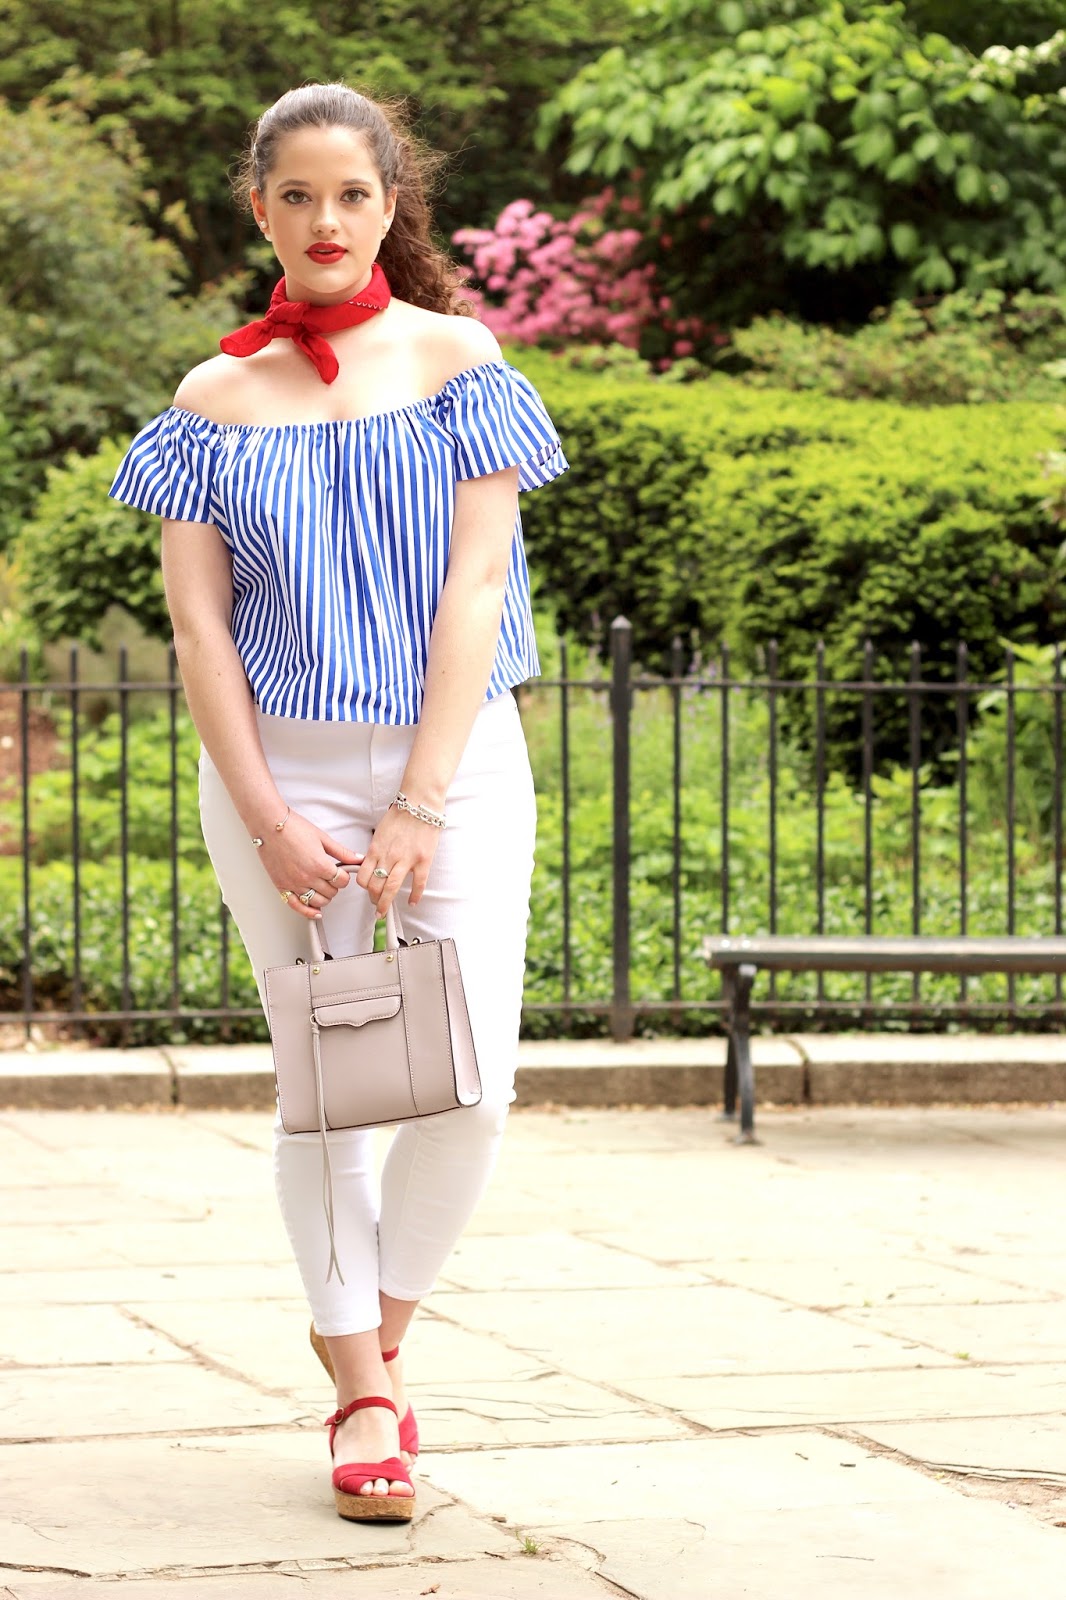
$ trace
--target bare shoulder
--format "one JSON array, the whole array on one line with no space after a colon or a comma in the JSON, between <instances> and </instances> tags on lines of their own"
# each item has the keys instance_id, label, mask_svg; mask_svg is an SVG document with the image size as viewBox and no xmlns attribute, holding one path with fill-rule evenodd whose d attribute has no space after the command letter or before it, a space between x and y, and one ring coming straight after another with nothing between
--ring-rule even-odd
<instances>
[{"instance_id":1,"label":"bare shoulder","mask_svg":"<svg viewBox=\"0 0 1066 1600\"><path fill-rule=\"evenodd\" d=\"M238 360L232 356L218 355L191 369L178 386L173 403L175 407L195 413L215 422L229 422L240 416L241 399L247 379Z\"/></svg>"},{"instance_id":2,"label":"bare shoulder","mask_svg":"<svg viewBox=\"0 0 1066 1600\"><path fill-rule=\"evenodd\" d=\"M502 355L498 341L486 326L473 317L441 314L413 306L405 306L409 333L415 337L424 354L427 383L435 392L459 374L474 366L501 361Z\"/></svg>"}]
</instances>

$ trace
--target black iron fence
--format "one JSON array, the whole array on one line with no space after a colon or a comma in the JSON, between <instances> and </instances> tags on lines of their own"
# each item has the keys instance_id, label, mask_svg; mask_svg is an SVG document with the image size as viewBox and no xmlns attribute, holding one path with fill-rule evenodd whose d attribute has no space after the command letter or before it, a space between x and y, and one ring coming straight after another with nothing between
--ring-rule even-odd
<instances>
[{"instance_id":1,"label":"black iron fence","mask_svg":"<svg viewBox=\"0 0 1066 1600\"><path fill-rule=\"evenodd\" d=\"M559 644L545 676L519 692L542 807L525 1022L530 1033L706 1031L721 1000L699 952L707 933L1063 933L1063 678L1061 649L1006 650L997 671L975 678L960 644L952 676L933 678L914 646L906 676L890 675L868 645L854 677L829 676L820 650L808 676L783 676L774 646L756 671L735 671L728 649L693 664L677 648L667 677L635 670L629 624L616 621L606 667ZM196 825L195 742L172 655L158 677L132 677L124 650L113 682L85 683L76 648L63 681L9 683L0 692L0 1006L9 1024L54 1024L122 1042L177 1037L262 1037L262 1018L241 948L216 891ZM788 1025L941 1026L946 1020L997 1026L1024 1012L1028 1023L1050 1027L1063 1021L1062 985L1054 979L801 977L772 981L753 1009Z\"/></svg>"}]
</instances>

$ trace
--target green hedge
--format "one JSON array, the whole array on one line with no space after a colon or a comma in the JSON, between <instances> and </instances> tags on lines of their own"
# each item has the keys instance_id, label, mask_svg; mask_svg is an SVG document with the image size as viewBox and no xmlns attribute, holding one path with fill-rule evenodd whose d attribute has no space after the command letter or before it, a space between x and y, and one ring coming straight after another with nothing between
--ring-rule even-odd
<instances>
[{"instance_id":1,"label":"green hedge","mask_svg":"<svg viewBox=\"0 0 1066 1600\"><path fill-rule=\"evenodd\" d=\"M644 376L591 375L543 355L522 353L521 366L540 387L562 436L573 470L555 486L522 502L531 564L563 627L604 650L610 620L623 613L633 625L636 656L654 668L665 667L674 635L713 654L721 637L733 642L746 666L760 666L769 640L778 640L783 674L809 678L819 638L830 677L856 677L867 637L875 647L878 678L907 677L911 640L919 642L926 678L954 676L957 639L967 640L973 673L989 676L1003 664L1003 640L1044 643L1060 636L1066 606L1057 552L1062 536L1049 517L1039 455L1053 447L1062 421L1053 408L1019 403L922 409L753 388L727 377L682 387ZM905 732L891 717L878 731L881 758L903 757ZM854 740L854 725L829 709L835 741Z\"/></svg>"}]
</instances>

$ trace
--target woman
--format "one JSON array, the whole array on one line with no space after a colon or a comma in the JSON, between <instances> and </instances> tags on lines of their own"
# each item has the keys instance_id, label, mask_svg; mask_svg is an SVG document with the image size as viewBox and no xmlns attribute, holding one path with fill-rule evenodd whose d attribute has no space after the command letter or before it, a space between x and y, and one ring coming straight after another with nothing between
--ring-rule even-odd
<instances>
[{"instance_id":1,"label":"woman","mask_svg":"<svg viewBox=\"0 0 1066 1600\"><path fill-rule=\"evenodd\" d=\"M305 919L320 917L335 956L371 948L373 921L397 900L407 938L455 938L484 1086L480 1105L404 1125L395 1133L377 1189L368 1131L330 1134L341 1278L330 1276L317 1135L276 1135L276 1179L281 1208L338 1396L331 1430L337 1507L343 1517L411 1517L417 1433L396 1352L419 1301L427 1294L488 1181L513 1091L535 818L528 760L511 688L538 671L516 495L566 470L558 438L535 392L462 303L455 269L432 245L420 154L389 112L341 84L307 86L284 95L256 124L244 165L243 190L284 271L266 317L222 341L223 352L186 376L170 409L139 433L120 468L111 494L162 517L162 567L185 691L202 743L200 814L211 859L257 975L307 954Z\"/></svg>"}]
</instances>

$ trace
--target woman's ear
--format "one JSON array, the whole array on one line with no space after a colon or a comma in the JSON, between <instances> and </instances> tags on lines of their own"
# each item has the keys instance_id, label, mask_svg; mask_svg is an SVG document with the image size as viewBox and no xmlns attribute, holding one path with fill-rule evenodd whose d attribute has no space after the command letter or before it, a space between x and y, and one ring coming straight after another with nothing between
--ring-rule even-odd
<instances>
[{"instance_id":1,"label":"woman's ear","mask_svg":"<svg viewBox=\"0 0 1066 1600\"><path fill-rule=\"evenodd\" d=\"M249 197L253 214L256 224L265 237L269 239L268 224L265 209L260 191L253 187L249 193Z\"/></svg>"}]
</instances>

